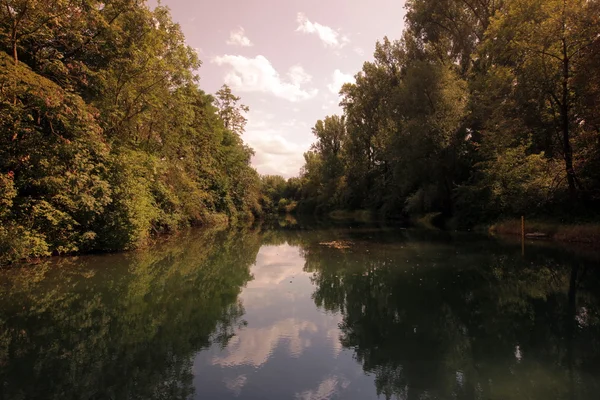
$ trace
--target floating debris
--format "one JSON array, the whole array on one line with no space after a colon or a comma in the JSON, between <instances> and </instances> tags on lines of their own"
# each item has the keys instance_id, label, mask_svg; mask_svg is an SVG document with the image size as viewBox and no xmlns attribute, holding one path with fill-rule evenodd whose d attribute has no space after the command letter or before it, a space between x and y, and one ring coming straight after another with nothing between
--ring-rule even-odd
<instances>
[{"instance_id":1,"label":"floating debris","mask_svg":"<svg viewBox=\"0 0 600 400\"><path fill-rule=\"evenodd\" d=\"M346 241L342 240L342 241L322 242L318 244L332 248L339 249L346 249L350 248L352 244L350 241Z\"/></svg>"},{"instance_id":2,"label":"floating debris","mask_svg":"<svg viewBox=\"0 0 600 400\"><path fill-rule=\"evenodd\" d=\"M528 238L539 239L548 238L548 236L546 233L538 232L532 232L534 233L529 233L525 234L525 237Z\"/></svg>"}]
</instances>

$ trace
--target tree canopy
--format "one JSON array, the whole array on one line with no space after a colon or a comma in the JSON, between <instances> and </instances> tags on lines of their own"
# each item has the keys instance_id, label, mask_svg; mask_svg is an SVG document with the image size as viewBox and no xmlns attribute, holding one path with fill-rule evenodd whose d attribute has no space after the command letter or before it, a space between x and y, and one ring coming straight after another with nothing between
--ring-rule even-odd
<instances>
[{"instance_id":1,"label":"tree canopy","mask_svg":"<svg viewBox=\"0 0 600 400\"><path fill-rule=\"evenodd\" d=\"M259 174L249 164L253 151L241 141L247 109L226 85L214 97L199 89L196 71L201 64L194 50L187 46L179 25L172 21L168 9L161 6L151 9L141 0L98 1L94 0L22 0L16 1L0 0L0 262L8 262L23 258L80 251L129 249L145 245L155 234L176 230L189 225L248 219L261 214Z\"/></svg>"},{"instance_id":2,"label":"tree canopy","mask_svg":"<svg viewBox=\"0 0 600 400\"><path fill-rule=\"evenodd\" d=\"M556 1L536 0L470 1L464 0L412 0L407 3L406 28L402 37L397 40L384 39L376 44L373 61L367 62L355 76L355 82L344 85L340 92L343 116L328 116L315 126L316 143L305 157L306 163L301 173L300 208L321 211L340 209L371 209L392 217L437 213L453 221L455 226L468 226L514 215L588 215L600 203L600 126L598 122L600 95L598 87L600 36L600 2L593 0ZM344 125L335 131L344 132L340 146L332 157L331 140L337 136L325 129L334 119Z\"/></svg>"}]
</instances>

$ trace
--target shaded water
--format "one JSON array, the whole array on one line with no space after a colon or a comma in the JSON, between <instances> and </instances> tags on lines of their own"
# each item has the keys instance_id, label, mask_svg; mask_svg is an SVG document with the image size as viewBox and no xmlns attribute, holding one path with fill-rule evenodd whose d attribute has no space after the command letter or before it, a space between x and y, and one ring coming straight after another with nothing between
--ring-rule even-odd
<instances>
[{"instance_id":1,"label":"shaded water","mask_svg":"<svg viewBox=\"0 0 600 400\"><path fill-rule=\"evenodd\" d=\"M135 253L58 259L32 268L0 271L0 399L378 399L598 399L600 391L600 262L592 256L558 250L551 246L528 245L522 257L520 245L504 244L488 238L406 230L391 230L356 226L351 228L270 230L238 232L188 232L150 250ZM335 241L343 246L323 245Z\"/></svg>"}]
</instances>

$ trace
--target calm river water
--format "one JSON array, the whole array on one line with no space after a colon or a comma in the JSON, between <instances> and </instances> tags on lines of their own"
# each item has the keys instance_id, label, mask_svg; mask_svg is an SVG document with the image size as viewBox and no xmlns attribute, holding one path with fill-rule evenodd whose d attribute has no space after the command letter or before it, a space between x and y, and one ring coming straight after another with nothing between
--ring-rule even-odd
<instances>
[{"instance_id":1,"label":"calm river water","mask_svg":"<svg viewBox=\"0 0 600 400\"><path fill-rule=\"evenodd\" d=\"M555 244L529 243L522 256L520 245L483 237L353 225L333 228L282 228L230 232L190 231L143 252L56 259L33 267L0 271L0 399L496 399L501 400L600 399L600 258L590 252L559 250Z\"/></svg>"}]
</instances>

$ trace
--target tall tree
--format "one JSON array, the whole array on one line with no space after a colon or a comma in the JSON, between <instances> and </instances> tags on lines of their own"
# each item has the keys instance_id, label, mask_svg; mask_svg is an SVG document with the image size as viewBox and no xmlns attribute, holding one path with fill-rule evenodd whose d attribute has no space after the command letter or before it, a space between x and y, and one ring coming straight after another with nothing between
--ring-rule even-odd
<instances>
[{"instance_id":1,"label":"tall tree","mask_svg":"<svg viewBox=\"0 0 600 400\"><path fill-rule=\"evenodd\" d=\"M215 103L219 111L219 115L224 122L226 128L239 135L243 133L247 120L243 113L246 113L250 110L248 106L237 103L242 99L239 97L234 95L228 85L224 84L216 93Z\"/></svg>"},{"instance_id":2,"label":"tall tree","mask_svg":"<svg viewBox=\"0 0 600 400\"><path fill-rule=\"evenodd\" d=\"M580 110L576 106L582 91L581 87L576 85L576 76L586 72L582 69L590 53L587 51L599 41L600 21L598 17L598 2L583 0L511 0L507 2L505 12L497 14L492 20L486 41L489 50L487 54L492 60L508 66L514 75L518 85L517 90L521 89L529 99L538 99L543 102L544 107L540 109L539 119L548 122L554 126L554 131L551 135L559 145L558 149L564 162L564 169L571 198L577 197L577 191L582 188L577 172L577 153L580 149L573 149L574 138L580 135L584 124Z\"/></svg>"}]
</instances>

